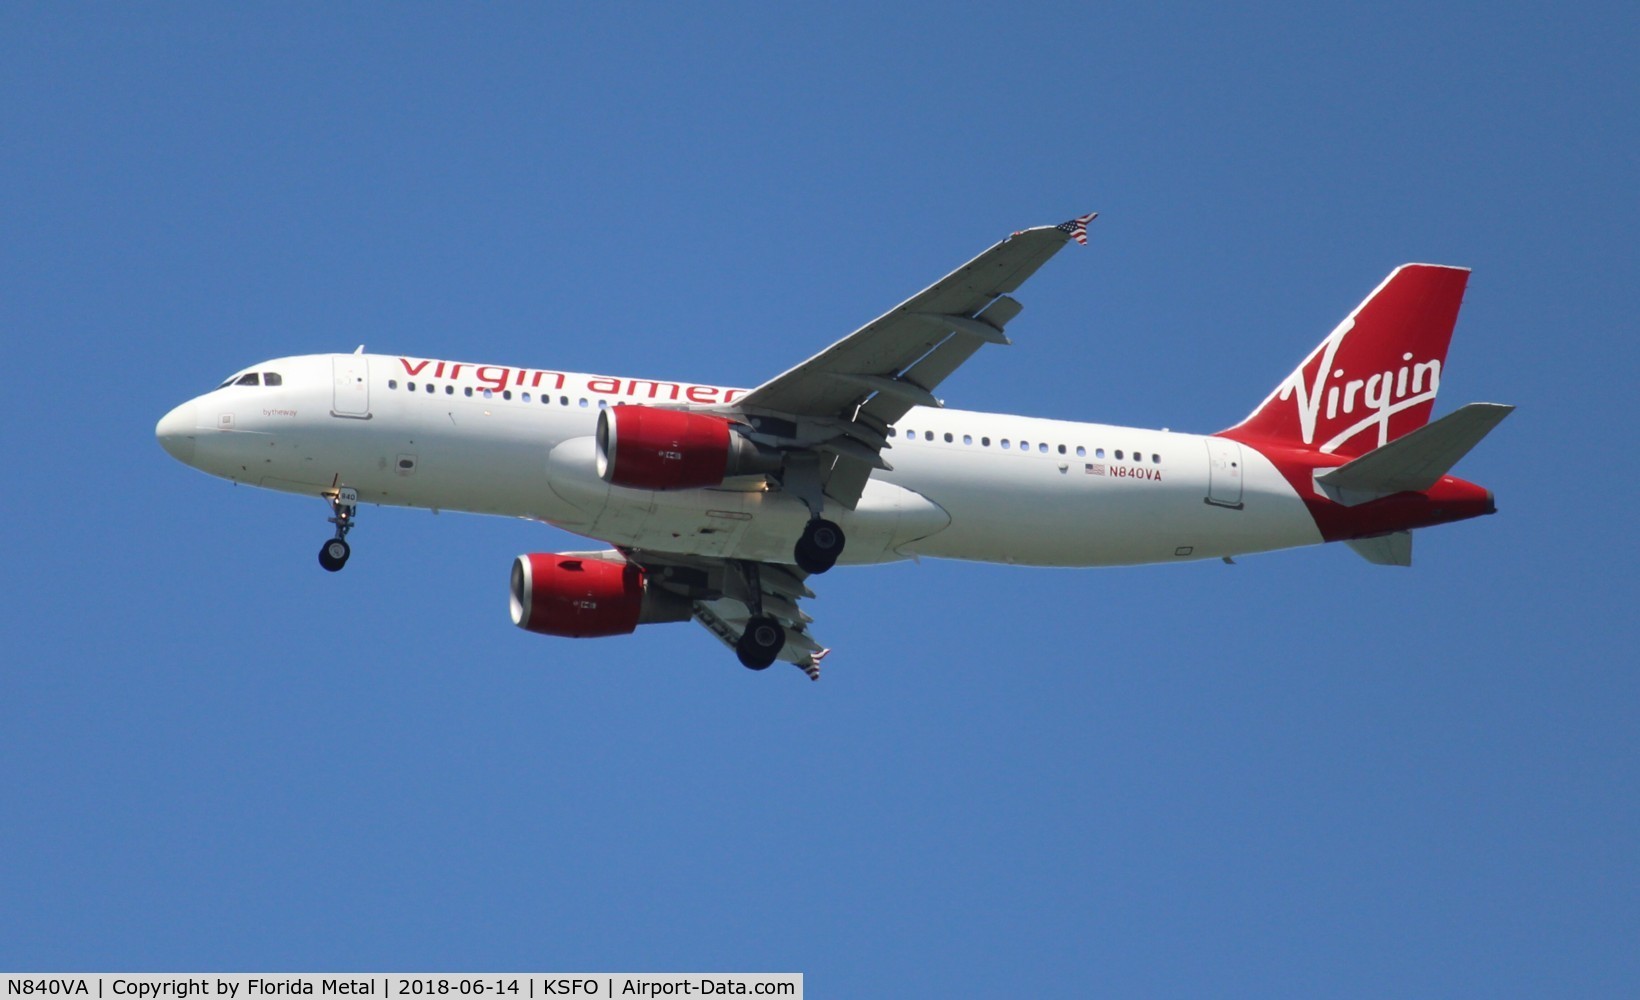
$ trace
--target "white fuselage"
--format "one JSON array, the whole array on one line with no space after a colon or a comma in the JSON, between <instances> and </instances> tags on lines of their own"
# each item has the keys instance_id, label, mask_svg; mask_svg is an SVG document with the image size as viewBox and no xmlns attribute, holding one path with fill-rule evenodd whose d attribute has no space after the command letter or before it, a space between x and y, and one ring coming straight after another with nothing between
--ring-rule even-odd
<instances>
[{"instance_id":1,"label":"white fuselage","mask_svg":"<svg viewBox=\"0 0 1640 1000\"><path fill-rule=\"evenodd\" d=\"M352 487L362 502L533 518L622 547L770 562L791 562L792 544L810 515L803 503L757 476L710 489L651 491L610 486L595 471L593 437L600 408L617 403L716 404L732 401L741 389L355 354L283 358L245 370L278 375L278 386L227 384L178 407L160 423L160 438L178 458L208 473L251 485L315 496L339 486ZM1322 538L1304 504L1274 466L1254 449L1217 437L919 406L897 422L885 458L893 470L874 473L854 511L826 508L849 538L842 563L869 563L924 556L1050 566L1094 566L1190 560L1318 543Z\"/></svg>"}]
</instances>

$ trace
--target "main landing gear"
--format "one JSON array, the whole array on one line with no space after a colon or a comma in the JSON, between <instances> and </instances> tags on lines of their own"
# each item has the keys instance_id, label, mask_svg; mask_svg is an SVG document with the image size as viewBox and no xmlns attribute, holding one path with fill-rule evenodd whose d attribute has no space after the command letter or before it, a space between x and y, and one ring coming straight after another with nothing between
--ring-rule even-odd
<instances>
[{"instance_id":1,"label":"main landing gear","mask_svg":"<svg viewBox=\"0 0 1640 1000\"><path fill-rule=\"evenodd\" d=\"M800 569L809 574L821 574L833 567L843 551L845 540L842 529L832 521L816 517L808 522L802 535L794 548L794 560Z\"/></svg>"},{"instance_id":2,"label":"main landing gear","mask_svg":"<svg viewBox=\"0 0 1640 1000\"><path fill-rule=\"evenodd\" d=\"M750 617L736 646L737 657L744 666L753 670L765 670L778 658L786 643L786 631L777 619L765 612L760 568L756 563L746 562L738 564L744 589L744 600L750 613Z\"/></svg>"},{"instance_id":3,"label":"main landing gear","mask_svg":"<svg viewBox=\"0 0 1640 1000\"><path fill-rule=\"evenodd\" d=\"M775 618L763 614L749 619L742 636L735 647L737 655L743 665L751 670L762 670L772 665L785 645L786 640L785 631Z\"/></svg>"},{"instance_id":4,"label":"main landing gear","mask_svg":"<svg viewBox=\"0 0 1640 1000\"><path fill-rule=\"evenodd\" d=\"M321 547L318 557L321 567L330 572L336 572L343 568L350 555L350 547L344 538L352 528L356 519L357 499L356 491L350 488L338 488L326 492L325 497L332 509L333 515L328 521L336 526L334 536Z\"/></svg>"}]
</instances>

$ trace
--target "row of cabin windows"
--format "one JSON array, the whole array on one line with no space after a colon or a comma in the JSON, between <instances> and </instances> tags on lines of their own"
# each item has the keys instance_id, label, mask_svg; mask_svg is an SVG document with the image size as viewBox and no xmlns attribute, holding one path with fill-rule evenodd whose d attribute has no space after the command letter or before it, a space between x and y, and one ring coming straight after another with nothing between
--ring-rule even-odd
<instances>
[{"instance_id":1,"label":"row of cabin windows","mask_svg":"<svg viewBox=\"0 0 1640 1000\"><path fill-rule=\"evenodd\" d=\"M232 385L276 387L282 385L282 376L276 372L267 372L263 373L251 372L235 377L231 377L221 384L218 389L225 388Z\"/></svg>"},{"instance_id":2,"label":"row of cabin windows","mask_svg":"<svg viewBox=\"0 0 1640 1000\"><path fill-rule=\"evenodd\" d=\"M1001 438L997 445L1004 450L1013 450L1015 446L1010 438ZM1017 442L1017 451L1029 452L1033 446L1027 440ZM1061 456L1072 453L1065 444L1059 444L1052 449ZM1039 453L1050 454L1050 445L1039 441L1035 446ZM1083 445L1074 447L1074 455L1085 458L1089 452ZM494 397L495 391L487 387L478 390L486 400ZM1095 458L1106 458L1106 448L1099 447L1092 450ZM979 438L980 447L990 447L993 441L988 435ZM427 394L436 393L436 386L431 382L421 384ZM554 398L549 394L540 394L539 401L550 406ZM566 407L571 406L571 396L558 396L559 404ZM1133 451L1130 458L1136 462L1143 462L1144 456L1140 451ZM975 437L964 433L962 440L963 445L972 445ZM1124 460L1125 450L1115 449L1112 456L1117 460ZM476 394L473 386L463 388L464 395L471 398ZM955 443L955 436L947 431L943 436L945 443ZM580 408L588 408L590 404L586 398L579 398L576 402ZM407 382L405 388L412 393L418 390L418 383ZM521 402L532 402L531 392L520 393ZM913 430L906 430L906 440L917 440L917 433ZM512 390L502 390L501 395L504 400L512 400ZM924 431L924 440L935 441L935 432ZM389 390L397 390L399 385L397 380L388 380ZM445 385L445 395L454 395L454 385ZM1151 454L1151 462L1158 465L1161 460L1159 454ZM890 427L887 434L891 438L898 436L897 429ZM597 405L600 409L608 407L607 400L598 400ZM268 373L276 381L265 383L279 385L277 374ZM245 378L256 379L254 372Z\"/></svg>"},{"instance_id":3,"label":"row of cabin windows","mask_svg":"<svg viewBox=\"0 0 1640 1000\"><path fill-rule=\"evenodd\" d=\"M472 386L463 387L463 394L470 398L478 395L485 399L492 399L496 394L495 390L486 387L476 390ZM554 398L550 393L544 393L539 396L539 402L546 405L553 404ZM422 389L428 394L436 394L437 388L432 382L422 384ZM567 396L556 397L560 405L567 407L572 406L572 397ZM515 397L512 389L501 390L500 397L505 400L511 400ZM589 408L590 404L587 398L579 398L573 402L581 408ZM526 391L519 394L521 402L533 402L532 394ZM407 382L404 387L410 392L418 392L418 382ZM455 395L455 386L446 384L444 389L445 395ZM397 390L399 386L398 380L388 380L389 390ZM608 404L606 400L598 400L596 406L601 409L606 408Z\"/></svg>"},{"instance_id":4,"label":"row of cabin windows","mask_svg":"<svg viewBox=\"0 0 1640 1000\"><path fill-rule=\"evenodd\" d=\"M1019 440L1016 445L1008 438L1002 438L997 442L1000 449L1030 452L1033 446L1029 441ZM1060 455L1068 455L1073 452L1064 444L1052 446L1044 442L1037 442L1034 446L1039 454L1055 452ZM1137 450L1127 453L1117 448L1112 454L1115 460L1123 460L1127 457L1136 462L1144 461L1144 454ZM1076 445L1073 453L1079 457L1087 457L1088 451L1085 446ZM1092 450L1095 458L1106 458L1106 449L1101 446ZM960 441L964 445L973 445L975 440L971 434L963 434ZM918 439L916 430L908 430L904 432L905 440L914 441ZM937 438L934 431L923 431L923 440L932 442ZM983 436L978 439L981 447L991 447L992 439L988 436ZM944 443L955 443L955 436L947 431L943 436ZM1160 464L1160 454L1153 453L1149 456L1152 464ZM887 434L891 438L898 436L897 429L890 427Z\"/></svg>"}]
</instances>

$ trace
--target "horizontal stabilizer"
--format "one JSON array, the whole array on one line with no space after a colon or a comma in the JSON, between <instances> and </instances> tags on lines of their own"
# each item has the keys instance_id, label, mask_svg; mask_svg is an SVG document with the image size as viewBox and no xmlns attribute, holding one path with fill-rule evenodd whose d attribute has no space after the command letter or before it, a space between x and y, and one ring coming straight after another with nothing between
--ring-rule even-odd
<instances>
[{"instance_id":1,"label":"horizontal stabilizer","mask_svg":"<svg viewBox=\"0 0 1640 1000\"><path fill-rule=\"evenodd\" d=\"M1515 408L1509 404L1471 403L1436 421L1408 433L1339 467L1318 475L1315 481L1336 501L1350 505L1401 492L1421 492L1430 489L1465 455Z\"/></svg>"},{"instance_id":2,"label":"horizontal stabilizer","mask_svg":"<svg viewBox=\"0 0 1640 1000\"><path fill-rule=\"evenodd\" d=\"M1412 559L1412 532L1403 530L1384 535L1346 540L1347 545L1369 562L1379 565L1410 566Z\"/></svg>"}]
</instances>

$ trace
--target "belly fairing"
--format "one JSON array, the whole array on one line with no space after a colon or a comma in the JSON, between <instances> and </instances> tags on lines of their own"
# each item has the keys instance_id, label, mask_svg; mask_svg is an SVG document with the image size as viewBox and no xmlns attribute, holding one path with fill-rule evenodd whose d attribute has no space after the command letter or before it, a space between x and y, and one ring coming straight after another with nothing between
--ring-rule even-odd
<instances>
[{"instance_id":1,"label":"belly fairing","mask_svg":"<svg viewBox=\"0 0 1640 1000\"><path fill-rule=\"evenodd\" d=\"M570 511L548 519L559 526L618 544L661 551L789 563L795 543L810 515L805 505L791 495L767 486L757 477L715 488L652 492L611 486L596 475L594 439L582 436L558 444L547 456L547 471L552 490ZM828 510L825 515L839 523L848 538L841 563L873 563L906 558L901 548L942 531L951 519L941 507L915 491L873 479L854 510Z\"/></svg>"}]
</instances>

